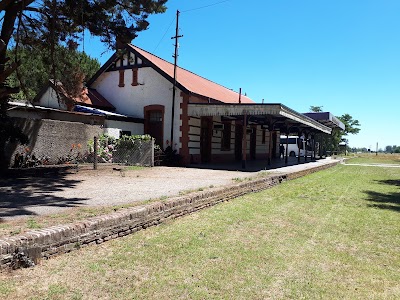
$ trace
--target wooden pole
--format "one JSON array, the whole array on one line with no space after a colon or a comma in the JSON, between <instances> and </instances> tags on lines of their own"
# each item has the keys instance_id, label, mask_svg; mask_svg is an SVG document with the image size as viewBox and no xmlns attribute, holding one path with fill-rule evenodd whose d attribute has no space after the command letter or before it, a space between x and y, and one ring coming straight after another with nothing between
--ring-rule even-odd
<instances>
[{"instance_id":1,"label":"wooden pole","mask_svg":"<svg viewBox=\"0 0 400 300\"><path fill-rule=\"evenodd\" d=\"M173 149L174 143L174 128L175 108L175 97L176 93L177 75L177 70L178 50L178 39L184 35L179 35L179 17L180 13L177 9L176 16L176 27L175 36L170 39L175 39L174 52L174 56L173 54L174 60L174 73L173 71L174 76L173 80L172 101L171 124L171 133L170 140L171 138L170 144L172 149Z\"/></svg>"},{"instance_id":2,"label":"wooden pole","mask_svg":"<svg viewBox=\"0 0 400 300\"><path fill-rule=\"evenodd\" d=\"M154 152L155 140L153 137L151 140L151 167L154 167L154 157L155 153Z\"/></svg>"},{"instance_id":3,"label":"wooden pole","mask_svg":"<svg viewBox=\"0 0 400 300\"><path fill-rule=\"evenodd\" d=\"M308 132L305 136L304 148L305 152L304 151L305 155L305 163L307 160L307 146L308 136Z\"/></svg>"},{"instance_id":4,"label":"wooden pole","mask_svg":"<svg viewBox=\"0 0 400 300\"><path fill-rule=\"evenodd\" d=\"M247 115L246 113L244 114L243 125L242 143L242 169L246 169L246 160L247 140Z\"/></svg>"},{"instance_id":5,"label":"wooden pole","mask_svg":"<svg viewBox=\"0 0 400 300\"><path fill-rule=\"evenodd\" d=\"M286 133L286 142L285 157L285 164L289 163L288 162L288 146L289 142L288 144L289 140L288 142L289 137L288 130Z\"/></svg>"},{"instance_id":6,"label":"wooden pole","mask_svg":"<svg viewBox=\"0 0 400 300\"><path fill-rule=\"evenodd\" d=\"M298 135L296 140L296 144L298 149L297 158L299 164L300 162L300 140L301 132L302 131L298 130Z\"/></svg>"},{"instance_id":7,"label":"wooden pole","mask_svg":"<svg viewBox=\"0 0 400 300\"><path fill-rule=\"evenodd\" d=\"M94 138L94 143L93 147L94 151L93 164L93 169L96 170L97 170L97 165L98 161L97 160L98 144L98 138L96 135Z\"/></svg>"},{"instance_id":8,"label":"wooden pole","mask_svg":"<svg viewBox=\"0 0 400 300\"><path fill-rule=\"evenodd\" d=\"M272 146L272 129L271 131L272 126L269 126L268 132L269 136L268 143L268 165L270 166L272 162L272 152L271 154L272 150L271 148Z\"/></svg>"}]
</instances>

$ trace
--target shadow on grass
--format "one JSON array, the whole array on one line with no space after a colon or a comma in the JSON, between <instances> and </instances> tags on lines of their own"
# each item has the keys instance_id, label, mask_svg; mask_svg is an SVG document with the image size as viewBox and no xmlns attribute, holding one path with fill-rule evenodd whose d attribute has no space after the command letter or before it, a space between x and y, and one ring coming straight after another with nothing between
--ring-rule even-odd
<instances>
[{"instance_id":1,"label":"shadow on grass","mask_svg":"<svg viewBox=\"0 0 400 300\"><path fill-rule=\"evenodd\" d=\"M47 172L41 172L33 174L26 173L16 174L12 174L6 177L0 177L0 223L5 221L5 217L9 217L37 215L28 208L43 206L60 207L74 207L80 205L85 198L66 198L54 195L54 193L60 191L76 187L80 180L74 180L65 178L69 172L68 170L58 170Z\"/></svg>"},{"instance_id":2,"label":"shadow on grass","mask_svg":"<svg viewBox=\"0 0 400 300\"><path fill-rule=\"evenodd\" d=\"M371 202L375 202L376 203L372 204L367 205L370 207L382 209L391 210L398 212L400 212L400 192L395 192L386 194L373 191L365 191L365 192L368 196L367 200ZM377 182L382 184L393 185L399 187L400 187L400 180L379 180L375 182Z\"/></svg>"}]
</instances>

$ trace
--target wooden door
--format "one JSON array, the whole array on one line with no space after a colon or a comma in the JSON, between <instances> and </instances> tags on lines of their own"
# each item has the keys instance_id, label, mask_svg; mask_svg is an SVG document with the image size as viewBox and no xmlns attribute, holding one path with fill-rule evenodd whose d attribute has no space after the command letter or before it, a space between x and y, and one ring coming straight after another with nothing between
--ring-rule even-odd
<instances>
[{"instance_id":1,"label":"wooden door","mask_svg":"<svg viewBox=\"0 0 400 300\"><path fill-rule=\"evenodd\" d=\"M163 145L163 118L162 111L158 110L150 110L152 111L147 111L147 115L146 118L147 122L146 131L145 133L150 135L151 136L155 139L155 144L159 145L162 149Z\"/></svg>"}]
</instances>

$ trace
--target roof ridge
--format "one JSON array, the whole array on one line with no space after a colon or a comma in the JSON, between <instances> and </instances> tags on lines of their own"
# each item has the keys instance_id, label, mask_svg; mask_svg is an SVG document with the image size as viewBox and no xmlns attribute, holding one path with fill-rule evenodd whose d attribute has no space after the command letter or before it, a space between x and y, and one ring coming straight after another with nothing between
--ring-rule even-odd
<instances>
[{"instance_id":1,"label":"roof ridge","mask_svg":"<svg viewBox=\"0 0 400 300\"><path fill-rule=\"evenodd\" d=\"M227 87L218 83L207 78L197 74L191 71L186 69L179 66L177 66L178 68L190 73L201 78L219 86L220 86L239 95L239 92L235 91L234 90ZM151 53L150 52L139 47L130 43L128 45L131 47L136 48L149 54L150 55L162 60L172 65L173 65L172 63L158 56ZM246 97L250 99L249 97L242 94L242 96Z\"/></svg>"}]
</instances>

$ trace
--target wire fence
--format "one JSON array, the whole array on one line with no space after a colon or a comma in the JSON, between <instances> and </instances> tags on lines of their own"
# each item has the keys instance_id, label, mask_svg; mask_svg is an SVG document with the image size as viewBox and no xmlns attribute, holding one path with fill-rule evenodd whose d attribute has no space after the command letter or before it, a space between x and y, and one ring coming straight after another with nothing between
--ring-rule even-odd
<instances>
[{"instance_id":1,"label":"wire fence","mask_svg":"<svg viewBox=\"0 0 400 300\"><path fill-rule=\"evenodd\" d=\"M14 168L29 168L47 165L57 165L91 163L95 169L98 164L115 164L129 166L155 166L154 139L148 136L141 136L123 137L117 140L111 137L103 136L95 137L87 142L87 145L77 144L72 143L69 149L65 147L61 147L59 151L49 148L42 148L38 149L26 147L24 148L20 147L15 153L10 166Z\"/></svg>"},{"instance_id":2,"label":"wire fence","mask_svg":"<svg viewBox=\"0 0 400 300\"><path fill-rule=\"evenodd\" d=\"M91 160L95 163L110 163L129 166L139 165L142 166L154 166L154 139L125 138L119 140L115 143L111 143L107 140L94 138L92 156ZM98 153L95 157L94 153Z\"/></svg>"}]
</instances>

